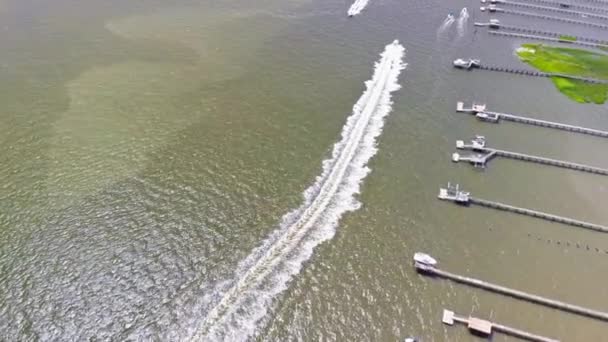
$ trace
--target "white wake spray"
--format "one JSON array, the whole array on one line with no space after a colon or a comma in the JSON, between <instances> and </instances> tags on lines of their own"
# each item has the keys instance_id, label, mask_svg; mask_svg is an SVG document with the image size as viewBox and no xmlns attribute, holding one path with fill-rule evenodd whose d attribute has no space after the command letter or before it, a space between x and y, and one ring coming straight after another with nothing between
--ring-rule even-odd
<instances>
[{"instance_id":1,"label":"white wake spray","mask_svg":"<svg viewBox=\"0 0 608 342\"><path fill-rule=\"evenodd\" d=\"M452 14L448 14L448 15L437 31L438 35L441 34L455 22L455 19L453 15Z\"/></svg>"},{"instance_id":2,"label":"white wake spray","mask_svg":"<svg viewBox=\"0 0 608 342\"><path fill-rule=\"evenodd\" d=\"M458 35L460 37L464 36L464 34L466 30L466 25L468 21L469 15L467 8L466 7L461 10L460 15L458 19L457 25Z\"/></svg>"},{"instance_id":3,"label":"white wake spray","mask_svg":"<svg viewBox=\"0 0 608 342\"><path fill-rule=\"evenodd\" d=\"M368 0L355 0L355 1L350 7L347 13L350 16L354 16L360 14L365 7L367 6L368 2Z\"/></svg>"},{"instance_id":4,"label":"white wake spray","mask_svg":"<svg viewBox=\"0 0 608 342\"><path fill-rule=\"evenodd\" d=\"M331 158L323 161L322 173L304 193L304 203L297 209L285 215L278 229L273 233L241 263L231 284L209 297L218 298L193 337L195 341L223 340L236 341L245 340L255 334L268 312L274 298L287 288L289 281L300 272L303 263L311 257L315 247L334 236L340 218L345 212L357 210L361 205L354 196L359 193L360 184L370 171L366 164L376 152L376 138L381 134L384 118L392 110L391 93L399 89L398 76L406 66L402 60L406 51L397 40L386 47L375 67L373 78L365 83L367 88L355 105L342 130L341 140L334 145Z\"/></svg>"}]
</instances>

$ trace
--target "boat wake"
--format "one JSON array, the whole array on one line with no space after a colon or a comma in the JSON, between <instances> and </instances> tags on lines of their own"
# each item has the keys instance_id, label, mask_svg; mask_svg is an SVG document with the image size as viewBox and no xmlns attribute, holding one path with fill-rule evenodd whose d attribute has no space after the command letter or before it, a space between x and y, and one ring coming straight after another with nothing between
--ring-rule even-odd
<instances>
[{"instance_id":1,"label":"boat wake","mask_svg":"<svg viewBox=\"0 0 608 342\"><path fill-rule=\"evenodd\" d=\"M341 140L334 145L331 157L323 161L322 172L304 193L304 203L298 208L284 215L279 227L238 266L235 279L209 296L216 299L192 338L196 341L223 340L237 341L245 340L255 334L267 318L267 314L274 298L286 289L290 280L300 272L303 263L311 257L315 247L334 236L340 218L345 212L357 210L361 205L354 196L359 193L360 184L370 171L366 164L376 152L376 139L382 131L384 117L388 115L392 108L391 93L399 89L398 76L407 65L402 61L406 50L397 40L386 47L375 67L373 78L366 82L366 90L355 105L342 130Z\"/></svg>"},{"instance_id":2,"label":"boat wake","mask_svg":"<svg viewBox=\"0 0 608 342\"><path fill-rule=\"evenodd\" d=\"M369 0L355 0L355 1L351 6L347 12L348 16L354 16L360 14L362 11L367 5Z\"/></svg>"},{"instance_id":3,"label":"boat wake","mask_svg":"<svg viewBox=\"0 0 608 342\"><path fill-rule=\"evenodd\" d=\"M438 35L442 34L442 33L450 27L455 21L455 19L453 15L452 14L448 14L444 21L439 28L437 32Z\"/></svg>"},{"instance_id":4,"label":"boat wake","mask_svg":"<svg viewBox=\"0 0 608 342\"><path fill-rule=\"evenodd\" d=\"M466 25L468 21L469 15L467 8L466 7L461 10L460 15L458 19L457 26L458 35L459 37L463 37L465 33L466 29Z\"/></svg>"}]
</instances>

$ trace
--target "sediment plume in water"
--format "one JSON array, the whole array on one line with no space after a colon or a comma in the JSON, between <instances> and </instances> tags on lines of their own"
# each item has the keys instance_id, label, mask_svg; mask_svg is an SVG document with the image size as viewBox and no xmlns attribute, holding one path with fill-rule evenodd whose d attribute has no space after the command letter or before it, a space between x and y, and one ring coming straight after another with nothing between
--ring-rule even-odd
<instances>
[{"instance_id":1,"label":"sediment plume in water","mask_svg":"<svg viewBox=\"0 0 608 342\"><path fill-rule=\"evenodd\" d=\"M273 300L288 287L288 282L301 271L302 264L311 257L315 247L334 236L340 219L344 213L358 209L361 205L354 196L359 193L360 185L370 171L366 164L377 151L376 140L382 131L384 118L389 114L392 108L391 93L399 89L398 76L407 65L403 62L405 49L397 40L386 47L375 67L372 79L366 82L366 89L355 105L342 130L341 139L333 147L332 155L322 163L322 172L303 194L304 200L300 207L284 215L278 228L240 264L232 280L224 282L225 286L209 296L215 299L193 336L192 341L243 341L254 335L265 322Z\"/></svg>"},{"instance_id":2,"label":"sediment plume in water","mask_svg":"<svg viewBox=\"0 0 608 342\"><path fill-rule=\"evenodd\" d=\"M466 25L468 21L469 15L467 8L466 7L461 10L458 20L457 25L458 36L461 37L463 36L466 30Z\"/></svg>"},{"instance_id":3,"label":"sediment plume in water","mask_svg":"<svg viewBox=\"0 0 608 342\"><path fill-rule=\"evenodd\" d=\"M347 13L350 16L354 16L360 14L365 7L367 6L368 2L368 0L354 0L356 1L352 4Z\"/></svg>"}]
</instances>

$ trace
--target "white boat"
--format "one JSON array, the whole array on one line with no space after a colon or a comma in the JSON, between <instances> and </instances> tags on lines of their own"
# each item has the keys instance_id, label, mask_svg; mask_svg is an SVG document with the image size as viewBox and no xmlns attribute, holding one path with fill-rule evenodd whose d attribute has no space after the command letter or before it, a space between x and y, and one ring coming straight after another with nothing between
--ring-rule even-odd
<instances>
[{"instance_id":1,"label":"white boat","mask_svg":"<svg viewBox=\"0 0 608 342\"><path fill-rule=\"evenodd\" d=\"M437 261L429 255L424 253L418 252L414 254L414 260L416 263L428 266L435 266L437 263Z\"/></svg>"},{"instance_id":2,"label":"white boat","mask_svg":"<svg viewBox=\"0 0 608 342\"><path fill-rule=\"evenodd\" d=\"M404 342L417 342L418 340L416 338L412 337L409 337L405 339Z\"/></svg>"}]
</instances>

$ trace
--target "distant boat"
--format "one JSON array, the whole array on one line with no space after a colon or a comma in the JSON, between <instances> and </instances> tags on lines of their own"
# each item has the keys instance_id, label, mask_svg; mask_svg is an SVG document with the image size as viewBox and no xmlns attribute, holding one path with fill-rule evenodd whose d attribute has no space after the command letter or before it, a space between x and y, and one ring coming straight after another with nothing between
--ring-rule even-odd
<instances>
[{"instance_id":1,"label":"distant boat","mask_svg":"<svg viewBox=\"0 0 608 342\"><path fill-rule=\"evenodd\" d=\"M418 252L414 254L414 259L415 263L416 263L429 266L434 266L438 263L437 262L434 258L427 254L419 252Z\"/></svg>"},{"instance_id":2,"label":"distant boat","mask_svg":"<svg viewBox=\"0 0 608 342\"><path fill-rule=\"evenodd\" d=\"M454 20L455 18L453 13L449 13L447 17L448 20Z\"/></svg>"},{"instance_id":3,"label":"distant boat","mask_svg":"<svg viewBox=\"0 0 608 342\"><path fill-rule=\"evenodd\" d=\"M405 339L404 342L416 342L418 341L417 338L411 337L409 337Z\"/></svg>"}]
</instances>

